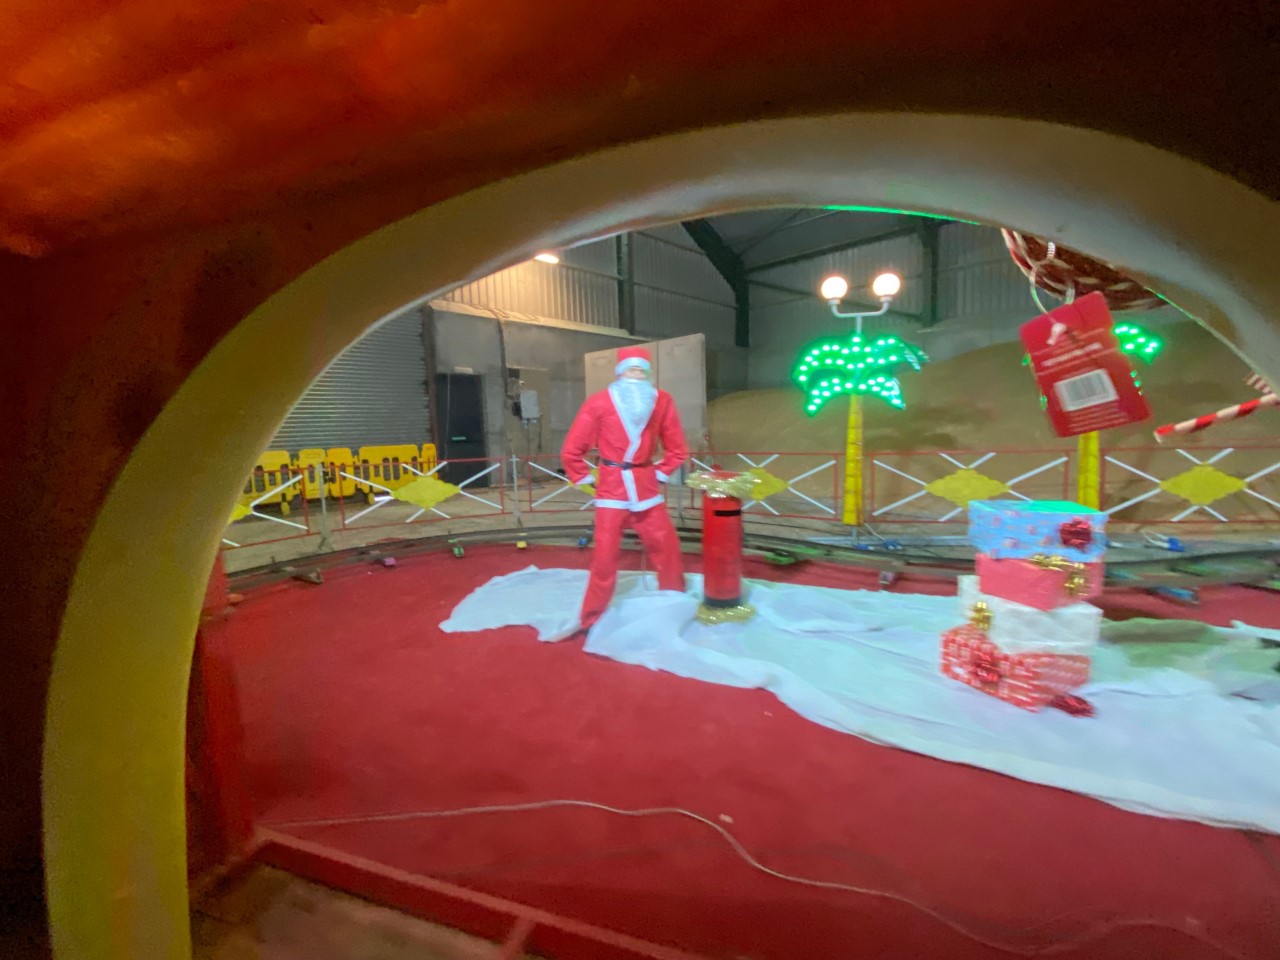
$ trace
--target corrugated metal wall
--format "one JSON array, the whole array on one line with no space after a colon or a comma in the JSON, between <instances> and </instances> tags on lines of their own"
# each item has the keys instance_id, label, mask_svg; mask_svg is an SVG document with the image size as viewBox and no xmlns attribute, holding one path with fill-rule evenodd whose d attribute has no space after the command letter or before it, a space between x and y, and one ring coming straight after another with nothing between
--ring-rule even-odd
<instances>
[{"instance_id":1,"label":"corrugated metal wall","mask_svg":"<svg viewBox=\"0 0 1280 960\"><path fill-rule=\"evenodd\" d=\"M763 306L800 295L815 297L822 279L834 272L844 276L850 283L850 299L875 304L875 299L869 288L874 276L886 271L897 273L903 280L902 292L893 305L895 310L918 314L926 303L922 248L917 237L900 237L829 254L821 257L752 274L751 279L790 288L798 293L787 294L757 286L752 292L752 298Z\"/></svg>"},{"instance_id":2,"label":"corrugated metal wall","mask_svg":"<svg viewBox=\"0 0 1280 960\"><path fill-rule=\"evenodd\" d=\"M632 236L633 269L636 286L636 335L661 339L703 333L710 347L733 347L735 314L731 289L703 253L692 247L692 241L685 235L687 246L677 241L644 232Z\"/></svg>"},{"instance_id":3,"label":"corrugated metal wall","mask_svg":"<svg viewBox=\"0 0 1280 960\"><path fill-rule=\"evenodd\" d=\"M364 445L406 443L420 444L431 441L426 382L427 375L420 314L412 309L369 331L335 360L308 389L288 415L271 442L271 449L283 449L296 453L300 448L346 446L354 449Z\"/></svg>"},{"instance_id":4,"label":"corrugated metal wall","mask_svg":"<svg viewBox=\"0 0 1280 960\"><path fill-rule=\"evenodd\" d=\"M985 320L1027 319L1035 313L1027 279L1012 260L998 229L956 222L945 226L939 234L939 320L978 318Z\"/></svg>"},{"instance_id":5,"label":"corrugated metal wall","mask_svg":"<svg viewBox=\"0 0 1280 960\"><path fill-rule=\"evenodd\" d=\"M635 335L662 340L700 332L707 338L708 356L713 358L712 388L715 393L746 387L746 353L734 345L735 317L733 298L729 287L679 224L630 234L636 317ZM559 252L561 263L554 266L531 261L472 282L449 293L444 299L472 306L599 327L620 328L617 241L611 238Z\"/></svg>"},{"instance_id":6,"label":"corrugated metal wall","mask_svg":"<svg viewBox=\"0 0 1280 960\"><path fill-rule=\"evenodd\" d=\"M754 388L787 384L795 359L805 345L823 337L848 334L852 329L852 321L835 318L817 292L823 278L835 272L850 280L849 300L878 306L869 288L872 280L880 272L893 271L903 278L903 290L892 306L896 310L919 313L925 309L927 297L922 246L915 236L887 240L752 274L752 280L789 289L790 293L757 284L751 287L752 308L751 347L748 360L748 385ZM915 341L920 322L893 313L864 322L868 331L892 333Z\"/></svg>"},{"instance_id":7,"label":"corrugated metal wall","mask_svg":"<svg viewBox=\"0 0 1280 960\"><path fill-rule=\"evenodd\" d=\"M679 226L631 234L633 277L635 285L637 335L660 337L680 336L697 332L706 334L709 344L733 346L734 302L727 284ZM480 279L446 294L447 300L478 307L595 326L620 327L616 239L611 238L560 252L561 264L551 265L530 261Z\"/></svg>"},{"instance_id":8,"label":"corrugated metal wall","mask_svg":"<svg viewBox=\"0 0 1280 960\"><path fill-rule=\"evenodd\" d=\"M562 253L562 263L553 265L530 261L479 279L456 289L445 295L444 299L473 306L577 323L616 328L620 326L616 263L612 239ZM608 267L601 267L608 255Z\"/></svg>"}]
</instances>

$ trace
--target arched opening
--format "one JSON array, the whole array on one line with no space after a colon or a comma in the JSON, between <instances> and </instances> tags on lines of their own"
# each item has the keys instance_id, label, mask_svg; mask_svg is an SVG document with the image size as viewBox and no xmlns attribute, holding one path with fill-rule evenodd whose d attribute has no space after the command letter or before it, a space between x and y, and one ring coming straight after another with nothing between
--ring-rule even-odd
<instances>
[{"instance_id":1,"label":"arched opening","mask_svg":"<svg viewBox=\"0 0 1280 960\"><path fill-rule=\"evenodd\" d=\"M58 957L184 957L189 951L183 864L182 724L191 642L207 571L236 492L271 430L319 369L367 328L396 309L550 247L558 247L630 226L755 207L830 203L898 207L1006 225L1059 240L1122 266L1209 326L1272 379L1280 372L1280 284L1267 255L1280 235L1280 215L1267 199L1199 165L1148 147L1093 132L1022 121L958 117L851 115L714 129L628 146L489 186L396 222L322 262L252 312L204 361L146 432L100 512L73 583L51 680L44 768L47 872L55 947ZM288 337L306 347L283 355L269 347ZM203 470L180 466L197 451ZM240 410L225 404L232 393L243 399Z\"/></svg>"}]
</instances>

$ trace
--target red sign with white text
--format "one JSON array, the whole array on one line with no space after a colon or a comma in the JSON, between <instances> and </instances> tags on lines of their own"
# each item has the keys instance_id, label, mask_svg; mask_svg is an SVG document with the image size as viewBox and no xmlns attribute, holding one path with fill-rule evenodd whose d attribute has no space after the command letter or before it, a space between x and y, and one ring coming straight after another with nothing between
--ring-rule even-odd
<instances>
[{"instance_id":1,"label":"red sign with white text","mask_svg":"<svg viewBox=\"0 0 1280 960\"><path fill-rule=\"evenodd\" d=\"M1112 317L1101 292L1094 292L1028 322L1020 328L1021 339L1028 352L1041 391L1047 399L1047 413L1058 436L1068 437L1148 420L1152 412L1134 379L1131 365L1121 351L1112 329Z\"/></svg>"}]
</instances>

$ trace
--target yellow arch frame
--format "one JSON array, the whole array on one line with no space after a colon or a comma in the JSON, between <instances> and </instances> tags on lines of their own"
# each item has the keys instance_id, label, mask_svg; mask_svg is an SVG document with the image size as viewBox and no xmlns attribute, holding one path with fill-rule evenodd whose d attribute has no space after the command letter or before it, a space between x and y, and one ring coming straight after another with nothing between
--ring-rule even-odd
<instances>
[{"instance_id":1,"label":"yellow arch frame","mask_svg":"<svg viewBox=\"0 0 1280 960\"><path fill-rule=\"evenodd\" d=\"M415 301L548 249L648 224L753 207L836 203L904 208L1011 226L1060 241L1125 267L1199 318L1280 382L1280 276L1269 256L1280 244L1280 206L1205 167L1160 150L1095 132L1010 119L856 114L710 129L631 145L537 171L443 202L384 228L322 262L252 312L213 350L149 428L102 507L77 570L53 664L44 759L46 869L55 955L63 960L187 960L190 951L185 873L183 755L185 695L197 617L207 572L241 482L278 421L317 371L371 325ZM232 415L224 398L253 393L253 409ZM201 470L184 469L191 452L201 451Z\"/></svg>"}]
</instances>

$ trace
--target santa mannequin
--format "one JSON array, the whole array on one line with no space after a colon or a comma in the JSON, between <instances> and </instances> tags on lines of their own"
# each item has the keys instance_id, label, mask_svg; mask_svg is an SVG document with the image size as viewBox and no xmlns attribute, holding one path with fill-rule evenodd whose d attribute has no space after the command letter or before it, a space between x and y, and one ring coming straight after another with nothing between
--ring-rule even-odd
<instances>
[{"instance_id":1,"label":"santa mannequin","mask_svg":"<svg viewBox=\"0 0 1280 960\"><path fill-rule=\"evenodd\" d=\"M656 388L650 380L651 360L644 348L630 347L619 349L615 383L585 400L562 447L562 462L569 480L578 486L591 483L591 466L584 458L593 447L599 450L595 498L595 542L589 582L580 615L581 630L589 629L607 609L615 589L622 534L627 527L635 529L655 570L660 590L684 591L684 579L679 540L665 506L662 487L687 458L688 452L677 408L670 394ZM661 443L663 458L655 465L652 458Z\"/></svg>"}]
</instances>

